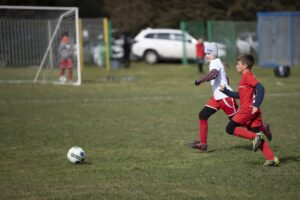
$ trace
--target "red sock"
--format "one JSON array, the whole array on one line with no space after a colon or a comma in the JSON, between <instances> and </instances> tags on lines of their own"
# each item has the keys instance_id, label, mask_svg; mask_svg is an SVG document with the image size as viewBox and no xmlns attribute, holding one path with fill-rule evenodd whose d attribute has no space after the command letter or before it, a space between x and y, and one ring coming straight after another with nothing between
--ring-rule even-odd
<instances>
[{"instance_id":1,"label":"red sock","mask_svg":"<svg viewBox=\"0 0 300 200\"><path fill-rule=\"evenodd\" d=\"M274 158L274 154L270 147L269 148L268 142L264 141L262 141L262 143L260 147L261 150L267 160L274 160L275 156Z\"/></svg>"},{"instance_id":2,"label":"red sock","mask_svg":"<svg viewBox=\"0 0 300 200\"><path fill-rule=\"evenodd\" d=\"M68 73L69 77L68 76L69 80L72 80L72 68L69 68L69 75Z\"/></svg>"},{"instance_id":3,"label":"red sock","mask_svg":"<svg viewBox=\"0 0 300 200\"><path fill-rule=\"evenodd\" d=\"M199 123L199 137L201 144L207 144L207 136L208 128L208 124L207 120L200 120Z\"/></svg>"},{"instance_id":4,"label":"red sock","mask_svg":"<svg viewBox=\"0 0 300 200\"><path fill-rule=\"evenodd\" d=\"M61 71L60 76L64 76L65 72L65 68L61 68Z\"/></svg>"},{"instance_id":5,"label":"red sock","mask_svg":"<svg viewBox=\"0 0 300 200\"><path fill-rule=\"evenodd\" d=\"M234 135L237 136L245 138L252 140L254 139L256 135L255 133L250 131L245 128L240 127L236 127L234 131ZM274 160L274 154L266 141L263 140L261 145L260 148L262 152L267 160Z\"/></svg>"},{"instance_id":6,"label":"red sock","mask_svg":"<svg viewBox=\"0 0 300 200\"><path fill-rule=\"evenodd\" d=\"M252 140L256 137L256 133L250 131L245 128L241 127L236 127L234 131L234 136L236 136Z\"/></svg>"}]
</instances>

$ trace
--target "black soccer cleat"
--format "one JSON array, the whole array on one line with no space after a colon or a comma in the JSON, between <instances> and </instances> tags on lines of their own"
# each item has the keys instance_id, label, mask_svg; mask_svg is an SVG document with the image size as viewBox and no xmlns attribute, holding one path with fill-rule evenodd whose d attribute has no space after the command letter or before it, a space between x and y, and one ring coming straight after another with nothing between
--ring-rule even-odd
<instances>
[{"instance_id":1,"label":"black soccer cleat","mask_svg":"<svg viewBox=\"0 0 300 200\"><path fill-rule=\"evenodd\" d=\"M202 144L198 141L195 141L191 143L190 142L189 146L194 149L197 149L203 152L206 152L208 147L207 144Z\"/></svg>"},{"instance_id":2,"label":"black soccer cleat","mask_svg":"<svg viewBox=\"0 0 300 200\"><path fill-rule=\"evenodd\" d=\"M270 125L266 123L267 124L263 124L264 129L263 134L267 137L268 141L271 141L272 139L272 134L270 130Z\"/></svg>"}]
</instances>

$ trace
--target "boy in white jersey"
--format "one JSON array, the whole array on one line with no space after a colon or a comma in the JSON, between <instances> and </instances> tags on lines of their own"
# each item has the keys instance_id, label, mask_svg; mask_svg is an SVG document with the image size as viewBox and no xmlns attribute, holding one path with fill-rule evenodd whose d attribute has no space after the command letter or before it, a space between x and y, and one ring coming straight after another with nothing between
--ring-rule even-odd
<instances>
[{"instance_id":1,"label":"boy in white jersey","mask_svg":"<svg viewBox=\"0 0 300 200\"><path fill-rule=\"evenodd\" d=\"M203 76L199 80L195 80L195 85L198 86L202 83L209 81L211 82L213 95L208 102L200 112L199 115L199 141L196 141L191 144L191 147L198 149L202 151L207 151L207 142L208 122L208 118L221 108L229 118L235 115L238 109L238 107L234 98L229 97L220 91L220 85L226 85L226 88L231 89L228 82L227 75L222 62L218 57L218 49L216 43L211 43L205 46L205 56L206 60L209 64L209 73Z\"/></svg>"},{"instance_id":2,"label":"boy in white jersey","mask_svg":"<svg viewBox=\"0 0 300 200\"><path fill-rule=\"evenodd\" d=\"M203 151L207 151L207 145L208 123L208 118L221 108L230 119L237 113L238 107L234 98L229 97L220 91L220 85L224 85L228 90L232 90L229 84L226 72L224 66L222 62L218 57L218 49L216 43L211 43L205 46L205 56L206 60L209 64L209 73L203 76L199 80L195 80L195 85L198 86L203 83L209 81L211 82L213 95L208 102L200 112L199 115L199 141L197 140L190 144L191 147ZM270 142L272 139L272 135L268 124L263 124L260 129L267 137Z\"/></svg>"}]
</instances>

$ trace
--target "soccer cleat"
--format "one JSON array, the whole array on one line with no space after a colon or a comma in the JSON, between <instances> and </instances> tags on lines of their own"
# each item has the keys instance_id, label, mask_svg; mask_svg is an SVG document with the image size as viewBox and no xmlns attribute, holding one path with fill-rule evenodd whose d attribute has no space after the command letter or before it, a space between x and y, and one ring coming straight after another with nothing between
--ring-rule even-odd
<instances>
[{"instance_id":1,"label":"soccer cleat","mask_svg":"<svg viewBox=\"0 0 300 200\"><path fill-rule=\"evenodd\" d=\"M196 140L190 143L191 144L199 144L201 142L198 140Z\"/></svg>"},{"instance_id":2,"label":"soccer cleat","mask_svg":"<svg viewBox=\"0 0 300 200\"><path fill-rule=\"evenodd\" d=\"M270 125L266 123L267 124L263 124L264 130L263 132L266 137L267 137L268 141L271 141L272 139L272 134L270 130Z\"/></svg>"},{"instance_id":3,"label":"soccer cleat","mask_svg":"<svg viewBox=\"0 0 300 200\"><path fill-rule=\"evenodd\" d=\"M255 138L253 140L253 151L256 152L261 145L263 138L263 134L261 133L257 133Z\"/></svg>"},{"instance_id":4,"label":"soccer cleat","mask_svg":"<svg viewBox=\"0 0 300 200\"><path fill-rule=\"evenodd\" d=\"M274 157L274 160L266 160L264 164L263 165L263 166L278 167L280 162L278 158L276 157Z\"/></svg>"},{"instance_id":5,"label":"soccer cleat","mask_svg":"<svg viewBox=\"0 0 300 200\"><path fill-rule=\"evenodd\" d=\"M192 148L200 150L204 152L208 151L207 150L207 144L201 144L199 141L199 143L196 141L193 142L195 143L191 143L190 146Z\"/></svg>"}]
</instances>

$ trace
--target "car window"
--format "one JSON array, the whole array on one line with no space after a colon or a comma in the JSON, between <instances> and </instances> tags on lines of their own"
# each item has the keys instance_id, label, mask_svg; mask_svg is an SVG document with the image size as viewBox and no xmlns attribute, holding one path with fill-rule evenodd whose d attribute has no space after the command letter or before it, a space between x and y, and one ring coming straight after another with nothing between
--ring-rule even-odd
<instances>
[{"instance_id":1,"label":"car window","mask_svg":"<svg viewBox=\"0 0 300 200\"><path fill-rule=\"evenodd\" d=\"M157 39L165 39L169 40L170 38L170 34L168 33L158 33L157 35Z\"/></svg>"},{"instance_id":2,"label":"car window","mask_svg":"<svg viewBox=\"0 0 300 200\"><path fill-rule=\"evenodd\" d=\"M175 40L182 41L183 39L183 35L181 34L175 34Z\"/></svg>"},{"instance_id":3,"label":"car window","mask_svg":"<svg viewBox=\"0 0 300 200\"><path fill-rule=\"evenodd\" d=\"M183 40L183 34L175 34L175 36L174 40L181 41ZM191 40L189 35L185 35L185 41L190 42Z\"/></svg>"},{"instance_id":4,"label":"car window","mask_svg":"<svg viewBox=\"0 0 300 200\"><path fill-rule=\"evenodd\" d=\"M146 35L145 38L155 38L155 34L154 33L150 33Z\"/></svg>"}]
</instances>

